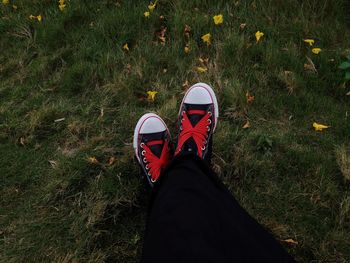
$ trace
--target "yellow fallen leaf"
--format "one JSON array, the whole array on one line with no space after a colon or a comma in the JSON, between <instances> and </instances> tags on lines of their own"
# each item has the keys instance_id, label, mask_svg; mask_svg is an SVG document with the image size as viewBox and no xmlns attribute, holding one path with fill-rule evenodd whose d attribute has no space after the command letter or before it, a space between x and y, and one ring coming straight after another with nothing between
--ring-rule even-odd
<instances>
[{"instance_id":1,"label":"yellow fallen leaf","mask_svg":"<svg viewBox=\"0 0 350 263\"><path fill-rule=\"evenodd\" d=\"M211 34L209 33L206 34L201 37L201 38L204 43L207 43L208 47L211 43Z\"/></svg>"},{"instance_id":2,"label":"yellow fallen leaf","mask_svg":"<svg viewBox=\"0 0 350 263\"><path fill-rule=\"evenodd\" d=\"M65 9L66 5L67 4L60 4L59 7L60 11L63 11Z\"/></svg>"},{"instance_id":3,"label":"yellow fallen leaf","mask_svg":"<svg viewBox=\"0 0 350 263\"><path fill-rule=\"evenodd\" d=\"M323 50L320 48L314 48L311 50L313 52L311 53L318 54Z\"/></svg>"},{"instance_id":4,"label":"yellow fallen leaf","mask_svg":"<svg viewBox=\"0 0 350 263\"><path fill-rule=\"evenodd\" d=\"M187 46L184 47L184 51L187 55L190 51L190 48Z\"/></svg>"},{"instance_id":5,"label":"yellow fallen leaf","mask_svg":"<svg viewBox=\"0 0 350 263\"><path fill-rule=\"evenodd\" d=\"M125 43L122 47L124 50L129 51L128 43Z\"/></svg>"},{"instance_id":6,"label":"yellow fallen leaf","mask_svg":"<svg viewBox=\"0 0 350 263\"><path fill-rule=\"evenodd\" d=\"M265 33L258 31L255 33L256 41L257 42L259 42L261 38L262 36L263 38L264 34Z\"/></svg>"},{"instance_id":7,"label":"yellow fallen leaf","mask_svg":"<svg viewBox=\"0 0 350 263\"><path fill-rule=\"evenodd\" d=\"M247 129L251 127L249 120L247 120L245 124L244 124L242 128L245 129Z\"/></svg>"},{"instance_id":8,"label":"yellow fallen leaf","mask_svg":"<svg viewBox=\"0 0 350 263\"><path fill-rule=\"evenodd\" d=\"M314 121L313 126L316 132L317 131L323 131L321 130L329 128L332 126L329 126L321 124L315 122Z\"/></svg>"},{"instance_id":9,"label":"yellow fallen leaf","mask_svg":"<svg viewBox=\"0 0 350 263\"><path fill-rule=\"evenodd\" d=\"M147 99L152 102L156 101L155 100L155 97L158 92L156 91L147 91L148 98Z\"/></svg>"},{"instance_id":10,"label":"yellow fallen leaf","mask_svg":"<svg viewBox=\"0 0 350 263\"><path fill-rule=\"evenodd\" d=\"M150 14L150 13L151 12L147 11L145 12L144 13L144 17L149 18Z\"/></svg>"},{"instance_id":11,"label":"yellow fallen leaf","mask_svg":"<svg viewBox=\"0 0 350 263\"><path fill-rule=\"evenodd\" d=\"M17 5L12 5L13 10L16 11L18 9Z\"/></svg>"},{"instance_id":12,"label":"yellow fallen leaf","mask_svg":"<svg viewBox=\"0 0 350 263\"><path fill-rule=\"evenodd\" d=\"M350 91L345 94L346 96L350 96Z\"/></svg>"},{"instance_id":13,"label":"yellow fallen leaf","mask_svg":"<svg viewBox=\"0 0 350 263\"><path fill-rule=\"evenodd\" d=\"M306 39L302 40L306 43L307 43L311 46L313 46L313 45L315 41L312 39Z\"/></svg>"},{"instance_id":14,"label":"yellow fallen leaf","mask_svg":"<svg viewBox=\"0 0 350 263\"><path fill-rule=\"evenodd\" d=\"M99 163L97 159L95 158L97 157L88 157L88 159L87 159L89 163L94 164L98 164Z\"/></svg>"},{"instance_id":15,"label":"yellow fallen leaf","mask_svg":"<svg viewBox=\"0 0 350 263\"><path fill-rule=\"evenodd\" d=\"M215 25L219 25L223 23L223 16L224 15L221 14L213 16L214 23Z\"/></svg>"},{"instance_id":16,"label":"yellow fallen leaf","mask_svg":"<svg viewBox=\"0 0 350 263\"><path fill-rule=\"evenodd\" d=\"M154 9L155 9L157 1L153 2L155 3L150 2L149 6L148 4L148 8L152 13Z\"/></svg>"},{"instance_id":17,"label":"yellow fallen leaf","mask_svg":"<svg viewBox=\"0 0 350 263\"><path fill-rule=\"evenodd\" d=\"M9 0L2 0L2 4L5 5L9 4Z\"/></svg>"},{"instance_id":18,"label":"yellow fallen leaf","mask_svg":"<svg viewBox=\"0 0 350 263\"><path fill-rule=\"evenodd\" d=\"M202 73L203 73L207 72L208 69L206 67L202 67L198 66L199 67L196 67L197 72Z\"/></svg>"}]
</instances>

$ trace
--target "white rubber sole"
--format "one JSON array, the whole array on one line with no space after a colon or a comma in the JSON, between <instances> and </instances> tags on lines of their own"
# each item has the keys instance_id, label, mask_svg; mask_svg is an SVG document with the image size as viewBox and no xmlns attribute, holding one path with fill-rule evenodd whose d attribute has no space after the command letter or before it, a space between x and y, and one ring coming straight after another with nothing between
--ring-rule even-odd
<instances>
[{"instance_id":1,"label":"white rubber sole","mask_svg":"<svg viewBox=\"0 0 350 263\"><path fill-rule=\"evenodd\" d=\"M144 124L147 119L152 118L156 118L162 122L166 128L164 131L167 130L169 134L170 134L167 127L165 123L157 114L153 113L146 113L148 114L144 114L138 121L134 130L133 143L133 147L137 158L140 163L141 161L138 155L138 154L139 134L143 124ZM162 132L160 131L154 131L157 132Z\"/></svg>"},{"instance_id":2,"label":"white rubber sole","mask_svg":"<svg viewBox=\"0 0 350 263\"><path fill-rule=\"evenodd\" d=\"M217 99L215 93L211 87L208 84L204 83L196 83L188 89L184 96L180 106L179 115L181 114L181 109L185 100L186 97L191 90L192 89L196 87L200 87L206 89L209 94L211 98L211 100L214 105L214 110L215 124L213 129L213 133L215 130L217 125L219 114L219 109Z\"/></svg>"}]
</instances>

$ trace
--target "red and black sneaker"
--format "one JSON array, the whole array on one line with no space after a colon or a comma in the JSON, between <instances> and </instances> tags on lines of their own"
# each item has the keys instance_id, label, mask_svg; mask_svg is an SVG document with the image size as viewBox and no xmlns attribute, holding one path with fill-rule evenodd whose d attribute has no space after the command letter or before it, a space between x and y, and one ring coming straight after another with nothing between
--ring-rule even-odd
<instances>
[{"instance_id":1,"label":"red and black sneaker","mask_svg":"<svg viewBox=\"0 0 350 263\"><path fill-rule=\"evenodd\" d=\"M179 114L179 133L177 145L174 155L191 154L189 153L196 154L210 165L212 148L212 136L216 128L219 112L217 100L214 91L208 84L202 83L198 83L189 88L184 97L181 104Z\"/></svg>"},{"instance_id":2,"label":"red and black sneaker","mask_svg":"<svg viewBox=\"0 0 350 263\"><path fill-rule=\"evenodd\" d=\"M135 128L134 132L133 145L137 159L146 178L151 187L153 187L155 182L158 180L163 170L167 165L172 157L170 141L171 140L169 131L163 120L157 115L153 113L147 113L140 118Z\"/></svg>"}]
</instances>

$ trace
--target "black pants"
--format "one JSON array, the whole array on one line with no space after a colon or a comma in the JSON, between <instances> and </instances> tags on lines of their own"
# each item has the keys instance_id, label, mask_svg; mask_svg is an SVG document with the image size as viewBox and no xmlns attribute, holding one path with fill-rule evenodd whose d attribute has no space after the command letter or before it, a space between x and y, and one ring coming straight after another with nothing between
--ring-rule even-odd
<instances>
[{"instance_id":1,"label":"black pants","mask_svg":"<svg viewBox=\"0 0 350 263\"><path fill-rule=\"evenodd\" d=\"M178 263L187 262L270 262L294 262L293 258L288 254L278 242L241 207L226 188L202 160L195 156L181 156L174 159L167 169L156 187L151 200L149 215L147 224L143 250L142 262L160 262L165 263L174 262Z\"/></svg>"}]
</instances>

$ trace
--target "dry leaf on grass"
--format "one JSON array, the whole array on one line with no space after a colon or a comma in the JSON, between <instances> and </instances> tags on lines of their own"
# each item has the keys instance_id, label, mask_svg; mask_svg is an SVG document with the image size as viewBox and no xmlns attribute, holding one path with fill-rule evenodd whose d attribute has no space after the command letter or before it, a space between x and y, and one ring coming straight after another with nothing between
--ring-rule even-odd
<instances>
[{"instance_id":1,"label":"dry leaf on grass","mask_svg":"<svg viewBox=\"0 0 350 263\"><path fill-rule=\"evenodd\" d=\"M251 127L250 122L248 119L247 121L243 126L242 128L245 129L247 129Z\"/></svg>"},{"instance_id":2,"label":"dry leaf on grass","mask_svg":"<svg viewBox=\"0 0 350 263\"><path fill-rule=\"evenodd\" d=\"M110 166L114 164L116 160L116 157L113 156L109 158L108 165Z\"/></svg>"},{"instance_id":3,"label":"dry leaf on grass","mask_svg":"<svg viewBox=\"0 0 350 263\"><path fill-rule=\"evenodd\" d=\"M23 146L25 145L25 141L24 137L20 137L19 139L19 143Z\"/></svg>"},{"instance_id":4,"label":"dry leaf on grass","mask_svg":"<svg viewBox=\"0 0 350 263\"><path fill-rule=\"evenodd\" d=\"M201 64L205 66L208 64L209 60L209 58L205 58L199 57L198 59Z\"/></svg>"},{"instance_id":5,"label":"dry leaf on grass","mask_svg":"<svg viewBox=\"0 0 350 263\"><path fill-rule=\"evenodd\" d=\"M293 246L299 245L298 244L298 242L292 239L284 239L286 240L281 240L288 245Z\"/></svg>"},{"instance_id":6,"label":"dry leaf on grass","mask_svg":"<svg viewBox=\"0 0 350 263\"><path fill-rule=\"evenodd\" d=\"M190 86L190 85L187 79L186 79L184 83L182 84L183 90L187 90Z\"/></svg>"},{"instance_id":7,"label":"dry leaf on grass","mask_svg":"<svg viewBox=\"0 0 350 263\"><path fill-rule=\"evenodd\" d=\"M160 43L160 44L164 46L166 42L166 36L165 36L167 29L167 27L163 27L156 33L157 35L157 37Z\"/></svg>"},{"instance_id":8,"label":"dry leaf on grass","mask_svg":"<svg viewBox=\"0 0 350 263\"><path fill-rule=\"evenodd\" d=\"M318 73L316 68L312 60L308 57L306 57L307 61L307 63L304 63L304 70L307 71L314 73Z\"/></svg>"},{"instance_id":9,"label":"dry leaf on grass","mask_svg":"<svg viewBox=\"0 0 350 263\"><path fill-rule=\"evenodd\" d=\"M90 164L95 164L95 165L99 163L99 162L96 157L95 157L91 156L93 157L88 157L87 160Z\"/></svg>"},{"instance_id":10,"label":"dry leaf on grass","mask_svg":"<svg viewBox=\"0 0 350 263\"><path fill-rule=\"evenodd\" d=\"M186 25L185 26L184 31L184 35L187 40L189 40L191 32L191 30L190 26Z\"/></svg>"},{"instance_id":11,"label":"dry leaf on grass","mask_svg":"<svg viewBox=\"0 0 350 263\"><path fill-rule=\"evenodd\" d=\"M241 23L239 28L241 29L239 30L244 30L247 24L245 23Z\"/></svg>"},{"instance_id":12,"label":"dry leaf on grass","mask_svg":"<svg viewBox=\"0 0 350 263\"><path fill-rule=\"evenodd\" d=\"M246 100L248 104L252 104L255 98L255 97L250 94L248 90L246 93Z\"/></svg>"},{"instance_id":13,"label":"dry leaf on grass","mask_svg":"<svg viewBox=\"0 0 350 263\"><path fill-rule=\"evenodd\" d=\"M61 118L54 120L55 123L60 122L65 120L65 118Z\"/></svg>"},{"instance_id":14,"label":"dry leaf on grass","mask_svg":"<svg viewBox=\"0 0 350 263\"><path fill-rule=\"evenodd\" d=\"M56 161L52 160L48 160L48 161L53 169L56 169L58 165L58 163Z\"/></svg>"}]
</instances>

